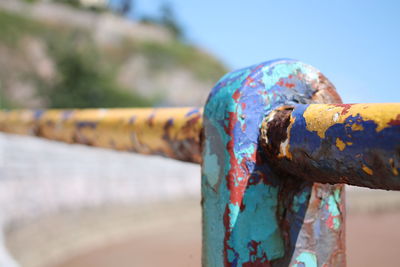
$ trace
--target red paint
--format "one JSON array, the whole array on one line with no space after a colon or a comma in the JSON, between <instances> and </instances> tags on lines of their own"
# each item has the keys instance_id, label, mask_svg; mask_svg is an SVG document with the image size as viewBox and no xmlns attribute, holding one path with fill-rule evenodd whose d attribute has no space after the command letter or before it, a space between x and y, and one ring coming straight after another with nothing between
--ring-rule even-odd
<instances>
[{"instance_id":1,"label":"red paint","mask_svg":"<svg viewBox=\"0 0 400 267\"><path fill-rule=\"evenodd\" d=\"M231 232L226 229L229 229L230 220L229 211L229 207L230 206L226 205L223 218L223 223L226 230L225 229L224 244L223 254L224 258L224 266L230 266L229 260L228 257L228 250L232 250L232 247L229 246L228 242L230 238Z\"/></svg>"},{"instance_id":2,"label":"red paint","mask_svg":"<svg viewBox=\"0 0 400 267\"><path fill-rule=\"evenodd\" d=\"M245 84L245 86L252 86L250 85L256 81L252 78L252 77L248 76L246 79Z\"/></svg>"},{"instance_id":3,"label":"red paint","mask_svg":"<svg viewBox=\"0 0 400 267\"><path fill-rule=\"evenodd\" d=\"M235 126L238 121L237 114L233 113L234 112L229 112L228 125L224 127L225 132L230 136L231 136L231 140L227 144L227 150L230 156L230 163L231 167L226 178L227 178L227 186L230 193L230 203L238 205L242 202L243 194L247 183L248 177L247 168L243 168L245 159L239 164L234 151L234 145L235 141L233 135L233 130ZM238 178L242 178L240 182Z\"/></svg>"},{"instance_id":4,"label":"red paint","mask_svg":"<svg viewBox=\"0 0 400 267\"><path fill-rule=\"evenodd\" d=\"M261 258L257 258L258 251L258 247L261 243L262 242L257 242L253 240L248 245L250 253L249 254L250 261L243 263L242 267L270 267L271 265L271 263L267 260L267 256L265 252L263 254ZM256 258L256 260L252 262L252 258Z\"/></svg>"},{"instance_id":5,"label":"red paint","mask_svg":"<svg viewBox=\"0 0 400 267\"><path fill-rule=\"evenodd\" d=\"M232 97L235 101L236 103L240 97L241 93L240 90L236 90Z\"/></svg>"},{"instance_id":6,"label":"red paint","mask_svg":"<svg viewBox=\"0 0 400 267\"><path fill-rule=\"evenodd\" d=\"M250 176L249 171L246 164L247 161L255 161L257 152L253 153L250 157L245 157L239 162L234 152L234 147L235 141L233 132L235 126L238 122L238 114L233 112L228 112L228 125L224 125L224 130L230 137L231 135L231 140L227 143L226 148L229 154L230 158L230 163L231 167L226 178L227 182L227 187L230 193L230 203L238 206L242 209L246 208L242 203L244 193ZM224 242L224 262L225 266L230 266L228 258L228 250L232 249L227 242L230 240L231 233L230 222L229 212L230 213L229 205L227 205L225 209L224 216L224 225L225 229ZM235 94L238 92L236 90ZM237 101L237 97L235 100Z\"/></svg>"},{"instance_id":7,"label":"red paint","mask_svg":"<svg viewBox=\"0 0 400 267\"><path fill-rule=\"evenodd\" d=\"M147 120L148 125L151 127L155 126L154 125L155 114L153 113L152 113Z\"/></svg>"},{"instance_id":8,"label":"red paint","mask_svg":"<svg viewBox=\"0 0 400 267\"><path fill-rule=\"evenodd\" d=\"M282 79L280 79L276 84L280 86L284 86L284 83Z\"/></svg>"},{"instance_id":9,"label":"red paint","mask_svg":"<svg viewBox=\"0 0 400 267\"><path fill-rule=\"evenodd\" d=\"M262 262L262 260L260 259L258 259L254 262L249 262L243 263L242 267L270 267L272 266L270 262L268 261Z\"/></svg>"},{"instance_id":10,"label":"red paint","mask_svg":"<svg viewBox=\"0 0 400 267\"><path fill-rule=\"evenodd\" d=\"M343 115L347 114L349 110L353 104L332 104L337 107L342 107L343 109L341 113L341 115Z\"/></svg>"},{"instance_id":11,"label":"red paint","mask_svg":"<svg viewBox=\"0 0 400 267\"><path fill-rule=\"evenodd\" d=\"M399 113L394 121L392 118L388 124L391 126L400 126L400 115Z\"/></svg>"},{"instance_id":12,"label":"red paint","mask_svg":"<svg viewBox=\"0 0 400 267\"><path fill-rule=\"evenodd\" d=\"M331 229L335 228L334 227L333 218L334 220L333 216L330 215L326 221L326 225Z\"/></svg>"},{"instance_id":13,"label":"red paint","mask_svg":"<svg viewBox=\"0 0 400 267\"><path fill-rule=\"evenodd\" d=\"M295 84L293 83L286 83L285 86L286 87L291 89L295 87Z\"/></svg>"}]
</instances>

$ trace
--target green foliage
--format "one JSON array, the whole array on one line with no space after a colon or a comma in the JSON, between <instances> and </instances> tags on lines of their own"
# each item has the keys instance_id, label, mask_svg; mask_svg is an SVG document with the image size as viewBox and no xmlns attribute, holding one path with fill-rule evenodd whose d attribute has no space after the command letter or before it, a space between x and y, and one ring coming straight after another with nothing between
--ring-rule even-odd
<instances>
[{"instance_id":1,"label":"green foliage","mask_svg":"<svg viewBox=\"0 0 400 267\"><path fill-rule=\"evenodd\" d=\"M172 8L169 4L166 3L161 6L160 11L160 15L158 16L152 16L144 15L138 20L142 23L147 24L154 24L159 25L166 28L173 36L176 39L180 41L184 40L185 36L183 28L176 18L176 16Z\"/></svg>"},{"instance_id":2,"label":"green foliage","mask_svg":"<svg viewBox=\"0 0 400 267\"><path fill-rule=\"evenodd\" d=\"M40 24L37 23L29 19L6 12L0 10L0 41L8 45L15 45L21 36L27 34L34 34L38 32L40 28Z\"/></svg>"},{"instance_id":3,"label":"green foliage","mask_svg":"<svg viewBox=\"0 0 400 267\"><path fill-rule=\"evenodd\" d=\"M29 3L33 4L31 3L36 3L42 0L24 0L25 2Z\"/></svg>"},{"instance_id":4,"label":"green foliage","mask_svg":"<svg viewBox=\"0 0 400 267\"><path fill-rule=\"evenodd\" d=\"M75 7L80 7L81 5L80 1L78 0L53 0L53 2L56 2L69 5Z\"/></svg>"},{"instance_id":5,"label":"green foliage","mask_svg":"<svg viewBox=\"0 0 400 267\"><path fill-rule=\"evenodd\" d=\"M172 8L169 4L165 4L161 6L161 13L160 24L165 27L172 33L175 38L179 39L183 39L184 37L184 33L182 27L178 22L176 18L175 14Z\"/></svg>"},{"instance_id":6,"label":"green foliage","mask_svg":"<svg viewBox=\"0 0 400 267\"><path fill-rule=\"evenodd\" d=\"M56 82L41 92L46 95L50 103L50 108L76 108L99 107L126 107L151 106L152 102L139 96L122 89L115 81L115 77L111 71L98 63L100 57L95 51L94 46L89 46L84 48L75 50L67 49L56 50L53 52L60 74Z\"/></svg>"},{"instance_id":7,"label":"green foliage","mask_svg":"<svg viewBox=\"0 0 400 267\"><path fill-rule=\"evenodd\" d=\"M8 98L4 92L0 83L0 109L8 109L15 108L15 106Z\"/></svg>"},{"instance_id":8,"label":"green foliage","mask_svg":"<svg viewBox=\"0 0 400 267\"><path fill-rule=\"evenodd\" d=\"M172 66L184 68L190 70L201 80L216 82L221 76L227 72L227 68L213 57L190 45L177 41L164 44L153 42L140 43L136 45L137 52L146 56L150 63L151 67L156 70L168 68Z\"/></svg>"},{"instance_id":9,"label":"green foliage","mask_svg":"<svg viewBox=\"0 0 400 267\"><path fill-rule=\"evenodd\" d=\"M26 79L31 79L36 83L37 93L40 98L48 100L48 107L59 108L108 107L152 106L158 99L145 99L119 85L116 80L116 74L120 65L126 64L126 59L135 54L145 57L149 63L152 71L162 71L173 68L180 68L189 70L201 80L215 82L227 71L223 65L211 56L190 45L184 43L178 39L174 41L162 43L158 42L140 42L129 39L122 41L116 45L105 48L99 46L93 42L92 35L90 31L65 25L41 22L0 10L0 45L6 45L14 53L20 53L19 48L20 41L27 36L43 41L51 58L54 62L58 73L57 78L51 81L45 81L32 72ZM2 107L13 105L1 95Z\"/></svg>"}]
</instances>

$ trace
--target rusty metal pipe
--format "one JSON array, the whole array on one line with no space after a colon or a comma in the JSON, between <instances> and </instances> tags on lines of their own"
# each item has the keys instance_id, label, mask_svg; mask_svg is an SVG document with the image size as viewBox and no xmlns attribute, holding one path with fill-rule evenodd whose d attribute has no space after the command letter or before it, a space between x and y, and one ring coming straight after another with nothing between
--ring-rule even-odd
<instances>
[{"instance_id":1,"label":"rusty metal pipe","mask_svg":"<svg viewBox=\"0 0 400 267\"><path fill-rule=\"evenodd\" d=\"M197 108L160 108L156 109L146 108L142 109L92 109L70 110L26 110L0 111L0 131L11 133L36 136L69 143L76 143L119 150L130 151L139 153L160 155L179 160L198 163L201 161L200 148L200 135L202 124L202 110Z\"/></svg>"},{"instance_id":2,"label":"rusty metal pipe","mask_svg":"<svg viewBox=\"0 0 400 267\"><path fill-rule=\"evenodd\" d=\"M314 182L335 184L342 183L378 189L400 190L400 103L395 104L320 104L283 106L271 112L263 121L261 132L261 143L264 147L272 166L279 172L286 173L298 178Z\"/></svg>"}]
</instances>

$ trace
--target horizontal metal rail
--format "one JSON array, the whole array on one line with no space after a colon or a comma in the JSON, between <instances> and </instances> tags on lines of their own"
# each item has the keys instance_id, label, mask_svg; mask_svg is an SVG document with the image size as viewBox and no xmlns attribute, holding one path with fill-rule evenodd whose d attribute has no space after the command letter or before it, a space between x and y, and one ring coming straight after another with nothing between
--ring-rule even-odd
<instances>
[{"instance_id":1,"label":"horizontal metal rail","mask_svg":"<svg viewBox=\"0 0 400 267\"><path fill-rule=\"evenodd\" d=\"M70 110L24 110L4 111L0 112L0 131L11 133L36 136L69 143L76 143L105 148L148 154L161 155L179 160L199 163L201 159L200 150L200 135L202 124L201 110L197 108L166 108L150 109L92 109Z\"/></svg>"},{"instance_id":2,"label":"horizontal metal rail","mask_svg":"<svg viewBox=\"0 0 400 267\"><path fill-rule=\"evenodd\" d=\"M261 133L262 144L273 167L277 170L308 181L335 184L342 183L378 189L400 190L400 103L393 104L387 103L383 104L320 104L284 106L271 112L263 122Z\"/></svg>"},{"instance_id":3,"label":"horizontal metal rail","mask_svg":"<svg viewBox=\"0 0 400 267\"><path fill-rule=\"evenodd\" d=\"M276 169L313 182L330 183L343 183L366 187L400 190L400 154L400 103L394 104L317 104L286 106L275 109L265 119L261 128L261 141L269 160ZM36 136L59 141L135 152L145 154L161 155L179 160L197 163L201 162L201 145L202 111L196 108L161 108L157 109L102 109L56 110L39 111L23 110L6 111L0 112L0 130L4 132Z\"/></svg>"}]
</instances>

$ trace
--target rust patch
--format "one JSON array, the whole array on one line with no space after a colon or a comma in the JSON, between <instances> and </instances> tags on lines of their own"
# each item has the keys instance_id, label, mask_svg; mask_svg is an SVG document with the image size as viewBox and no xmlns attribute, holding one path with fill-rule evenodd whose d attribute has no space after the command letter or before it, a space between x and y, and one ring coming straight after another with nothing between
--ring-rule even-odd
<instances>
[{"instance_id":1,"label":"rust patch","mask_svg":"<svg viewBox=\"0 0 400 267\"><path fill-rule=\"evenodd\" d=\"M283 106L278 109L274 113L270 115L274 117L267 116L264 121L262 129L265 129L261 133L261 143L271 156L276 156L280 154L280 149L281 143L285 141L288 138L287 133L287 128L289 127L291 115L294 107L292 106Z\"/></svg>"},{"instance_id":2,"label":"rust patch","mask_svg":"<svg viewBox=\"0 0 400 267\"><path fill-rule=\"evenodd\" d=\"M400 114L398 114L396 118L396 119L393 120L393 119L389 121L388 125L393 126L399 126L400 124Z\"/></svg>"},{"instance_id":3,"label":"rust patch","mask_svg":"<svg viewBox=\"0 0 400 267\"><path fill-rule=\"evenodd\" d=\"M333 84L321 73L319 73L318 80L319 81L314 83L312 87L316 89L315 90L312 96L312 100L316 102L325 103L342 103L342 101Z\"/></svg>"}]
</instances>

